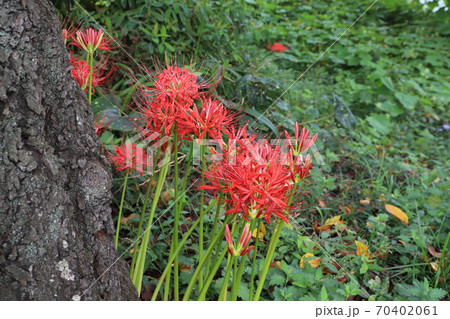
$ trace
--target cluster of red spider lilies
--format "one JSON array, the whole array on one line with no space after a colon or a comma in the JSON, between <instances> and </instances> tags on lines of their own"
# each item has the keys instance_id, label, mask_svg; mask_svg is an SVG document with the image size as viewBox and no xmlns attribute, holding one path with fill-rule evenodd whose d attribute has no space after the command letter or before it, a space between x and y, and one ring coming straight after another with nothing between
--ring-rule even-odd
<instances>
[{"instance_id":1,"label":"cluster of red spider lilies","mask_svg":"<svg viewBox=\"0 0 450 319\"><path fill-rule=\"evenodd\" d=\"M63 28L62 33L65 44L71 47L77 47L84 51L85 56L76 57L70 49L70 64L72 68L71 72L72 76L80 86L84 92L88 93L88 98L90 102L96 87L104 86L112 79L114 72L112 68L108 71L108 64L106 58L100 57L94 64L94 53L99 50L105 51L109 51L114 48L111 44L112 39L108 39L104 34L102 30L95 30L91 28L81 29L80 25L72 23L68 24L66 19L63 23Z\"/></svg>"},{"instance_id":2,"label":"cluster of red spider lilies","mask_svg":"<svg viewBox=\"0 0 450 319\"><path fill-rule=\"evenodd\" d=\"M205 299L212 282L216 280L219 269L225 268L220 294L213 297L219 300L237 300L245 265L250 265L252 270L249 282L249 300L259 300L274 253L283 228L302 202L303 187L306 183L312 164L311 157L305 153L315 142L317 135L311 136L310 132L296 124L293 137L286 131L273 142L263 138L247 125L241 125L241 113L220 100L214 93L221 77L216 74L206 80L194 72L193 67L181 67L171 65L153 72L148 72L152 85L136 84L136 103L144 124L139 130L142 140L131 143L124 142L108 155L112 164L125 175L116 233L116 248L119 242L119 229L128 177L131 172L137 172L148 179L148 185L144 200L134 243L130 248L131 260L130 276L139 293L141 292L152 226L163 188L168 184L166 177L172 175L174 193L172 203L162 213L173 214L172 236L169 255L151 299L178 300ZM93 69L94 51L99 50L110 50L110 42L101 31L87 30L65 31L65 38L86 52L88 57L84 64L72 57L73 76L91 96L91 89L106 79ZM179 256L185 253L185 243L190 236L198 243L198 259L188 285L180 286L179 273ZM186 202L186 194L193 186L198 194L196 209L197 219L192 222L188 231L180 232L179 221L184 219L182 212ZM274 224L268 245L261 245L259 233L263 223ZM197 170L193 170L194 149L199 149L200 164ZM255 266L262 261L263 267ZM189 154L180 154L187 149ZM164 284L164 292L159 293ZM205 218L206 214L214 217ZM215 148L206 146L214 144Z\"/></svg>"}]
</instances>

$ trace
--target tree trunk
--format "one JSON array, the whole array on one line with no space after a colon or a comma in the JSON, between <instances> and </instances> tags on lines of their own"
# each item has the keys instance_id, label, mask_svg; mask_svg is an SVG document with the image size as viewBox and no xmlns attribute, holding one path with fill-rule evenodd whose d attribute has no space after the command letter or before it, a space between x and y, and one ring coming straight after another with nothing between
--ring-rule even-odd
<instances>
[{"instance_id":1,"label":"tree trunk","mask_svg":"<svg viewBox=\"0 0 450 319\"><path fill-rule=\"evenodd\" d=\"M124 262L119 259L113 244L113 228L110 205L111 197L111 177L106 168L107 164L100 152L100 143L94 131L92 113L86 97L71 77L69 65L69 54L64 45L60 25L49 0L0 0L0 300L114 300L137 299L136 292L127 274Z\"/></svg>"}]
</instances>

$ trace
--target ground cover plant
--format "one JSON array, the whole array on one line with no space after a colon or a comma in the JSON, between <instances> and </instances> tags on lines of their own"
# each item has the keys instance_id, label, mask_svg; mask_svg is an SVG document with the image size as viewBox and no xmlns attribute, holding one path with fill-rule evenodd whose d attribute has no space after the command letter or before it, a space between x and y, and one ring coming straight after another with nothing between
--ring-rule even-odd
<instances>
[{"instance_id":1,"label":"ground cover plant","mask_svg":"<svg viewBox=\"0 0 450 319\"><path fill-rule=\"evenodd\" d=\"M92 101L99 134L116 171L116 247L130 266L130 275L143 300L257 300L440 300L448 298L449 247L448 198L449 76L449 14L444 8L434 12L413 1L379 1L328 50L324 51L373 3L345 1L270 1L214 2L168 1L154 2L140 1L97 1L96 6L74 5L70 12L64 11L68 49L73 51L72 73ZM195 139L218 139L218 143L200 144ZM267 186L255 191L248 182ZM83 47L84 37L93 47ZM229 140L238 141L231 150Z\"/></svg>"}]
</instances>

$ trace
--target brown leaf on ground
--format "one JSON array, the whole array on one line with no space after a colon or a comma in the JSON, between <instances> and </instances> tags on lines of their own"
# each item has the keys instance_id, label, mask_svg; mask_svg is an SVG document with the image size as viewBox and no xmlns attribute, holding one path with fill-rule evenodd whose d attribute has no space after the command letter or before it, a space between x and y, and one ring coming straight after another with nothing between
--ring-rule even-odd
<instances>
[{"instance_id":1,"label":"brown leaf on ground","mask_svg":"<svg viewBox=\"0 0 450 319\"><path fill-rule=\"evenodd\" d=\"M318 199L318 203L319 207L323 207L322 208L326 207L326 205L324 201L322 199Z\"/></svg>"},{"instance_id":2,"label":"brown leaf on ground","mask_svg":"<svg viewBox=\"0 0 450 319\"><path fill-rule=\"evenodd\" d=\"M429 264L431 268L434 272L437 272L439 268L439 265L437 261L433 262L430 262Z\"/></svg>"},{"instance_id":3,"label":"brown leaf on ground","mask_svg":"<svg viewBox=\"0 0 450 319\"><path fill-rule=\"evenodd\" d=\"M277 268L281 269L281 261L273 261L275 262L271 262L270 267L271 268L279 267Z\"/></svg>"},{"instance_id":4,"label":"brown leaf on ground","mask_svg":"<svg viewBox=\"0 0 450 319\"><path fill-rule=\"evenodd\" d=\"M356 252L354 251L349 251L345 250L343 251L339 251L337 255L340 258L345 257L345 256L350 254L352 255L356 255Z\"/></svg>"},{"instance_id":5,"label":"brown leaf on ground","mask_svg":"<svg viewBox=\"0 0 450 319\"><path fill-rule=\"evenodd\" d=\"M348 277L343 275L341 276L336 277L336 279L337 279L339 283L346 283L348 281Z\"/></svg>"},{"instance_id":6,"label":"brown leaf on ground","mask_svg":"<svg viewBox=\"0 0 450 319\"><path fill-rule=\"evenodd\" d=\"M399 208L395 206L389 204L385 204L385 209L391 214L395 217L399 219L405 226L408 226L409 220L408 216Z\"/></svg>"},{"instance_id":7,"label":"brown leaf on ground","mask_svg":"<svg viewBox=\"0 0 450 319\"><path fill-rule=\"evenodd\" d=\"M140 217L136 214L132 214L127 217L122 218L121 220L121 224L125 224L127 223L129 219L139 218Z\"/></svg>"},{"instance_id":8,"label":"brown leaf on ground","mask_svg":"<svg viewBox=\"0 0 450 319\"><path fill-rule=\"evenodd\" d=\"M352 212L352 207L348 205L345 205L341 204L340 206L339 204L339 208L343 213L347 214L351 214Z\"/></svg>"},{"instance_id":9,"label":"brown leaf on ground","mask_svg":"<svg viewBox=\"0 0 450 319\"><path fill-rule=\"evenodd\" d=\"M433 257L440 258L442 254L441 252L437 252L435 248L431 245L428 245L428 251ZM446 253L445 255L447 258L448 254L448 253Z\"/></svg>"},{"instance_id":10,"label":"brown leaf on ground","mask_svg":"<svg viewBox=\"0 0 450 319\"><path fill-rule=\"evenodd\" d=\"M320 256L319 258L309 259L307 262L312 266L310 267L316 268L320 265L321 261L321 260ZM299 264L301 268L304 268L304 262L305 258L314 257L315 255L311 253L307 253L302 256Z\"/></svg>"},{"instance_id":11,"label":"brown leaf on ground","mask_svg":"<svg viewBox=\"0 0 450 319\"><path fill-rule=\"evenodd\" d=\"M320 226L315 224L315 228L317 232L322 231L320 232L325 232L329 230L330 230L331 226L339 227L341 228L345 228L346 223L345 222L340 220L341 216L340 215L329 218L325 221L325 222L323 226Z\"/></svg>"},{"instance_id":12,"label":"brown leaf on ground","mask_svg":"<svg viewBox=\"0 0 450 319\"><path fill-rule=\"evenodd\" d=\"M179 263L179 270L182 272L190 272L190 269L193 267L190 265L180 265Z\"/></svg>"}]
</instances>

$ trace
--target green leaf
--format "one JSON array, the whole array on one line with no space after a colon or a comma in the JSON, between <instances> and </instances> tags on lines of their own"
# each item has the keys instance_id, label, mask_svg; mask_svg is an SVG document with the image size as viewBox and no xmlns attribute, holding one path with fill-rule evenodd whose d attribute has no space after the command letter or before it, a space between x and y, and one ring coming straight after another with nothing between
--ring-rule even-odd
<instances>
[{"instance_id":1,"label":"green leaf","mask_svg":"<svg viewBox=\"0 0 450 319\"><path fill-rule=\"evenodd\" d=\"M278 135L279 133L275 125L265 116L264 115L253 108L245 108L244 111L248 114L254 117L259 123L264 125L266 126L273 131L275 135Z\"/></svg>"},{"instance_id":2,"label":"green leaf","mask_svg":"<svg viewBox=\"0 0 450 319\"><path fill-rule=\"evenodd\" d=\"M136 126L132 120L124 117L121 117L119 113L119 109L117 108L110 108L105 110L104 110L99 113L99 117L104 119L104 123L109 123L108 127L109 129L123 132L132 131L136 128Z\"/></svg>"},{"instance_id":3,"label":"green leaf","mask_svg":"<svg viewBox=\"0 0 450 319\"><path fill-rule=\"evenodd\" d=\"M270 281L270 285L284 285L285 281L285 277L283 275L279 274L274 274L273 276L272 274Z\"/></svg>"},{"instance_id":4,"label":"green leaf","mask_svg":"<svg viewBox=\"0 0 450 319\"><path fill-rule=\"evenodd\" d=\"M367 272L368 268L368 267L367 263L364 262L361 266L360 270L360 274L363 274Z\"/></svg>"},{"instance_id":5,"label":"green leaf","mask_svg":"<svg viewBox=\"0 0 450 319\"><path fill-rule=\"evenodd\" d=\"M395 117L399 115L404 113L405 112L392 101L389 100L382 103L377 103L377 105L376 106L382 110L388 112L391 116Z\"/></svg>"},{"instance_id":6,"label":"green leaf","mask_svg":"<svg viewBox=\"0 0 450 319\"><path fill-rule=\"evenodd\" d=\"M321 301L328 301L328 296L327 291L325 287L326 286L322 286L321 292L320 297L321 295Z\"/></svg>"},{"instance_id":7,"label":"green leaf","mask_svg":"<svg viewBox=\"0 0 450 319\"><path fill-rule=\"evenodd\" d=\"M123 117L121 117L119 116L110 123L109 127L110 129L123 132L132 131L136 128L135 124L130 119Z\"/></svg>"},{"instance_id":8,"label":"green leaf","mask_svg":"<svg viewBox=\"0 0 450 319\"><path fill-rule=\"evenodd\" d=\"M386 271L386 270L377 264L373 263L369 263L371 264L368 264L368 269L372 271L382 272Z\"/></svg>"},{"instance_id":9,"label":"green leaf","mask_svg":"<svg viewBox=\"0 0 450 319\"><path fill-rule=\"evenodd\" d=\"M247 285L243 284L242 284L239 286L238 295L241 299L245 301L249 300L249 289Z\"/></svg>"},{"instance_id":10,"label":"green leaf","mask_svg":"<svg viewBox=\"0 0 450 319\"><path fill-rule=\"evenodd\" d=\"M173 46L166 42L164 42L165 47L171 52L175 52L175 48Z\"/></svg>"},{"instance_id":11,"label":"green leaf","mask_svg":"<svg viewBox=\"0 0 450 319\"><path fill-rule=\"evenodd\" d=\"M95 99L92 103L92 108L94 115L98 114L98 113L107 109L115 108L119 109L121 107L122 101L117 95L109 94L108 94Z\"/></svg>"},{"instance_id":12,"label":"green leaf","mask_svg":"<svg viewBox=\"0 0 450 319\"><path fill-rule=\"evenodd\" d=\"M326 98L331 102L332 102L334 107L335 113L335 118L343 127L348 129L352 127L353 125L357 123L357 121L353 114L347 105L334 93L332 93L332 98Z\"/></svg>"},{"instance_id":13,"label":"green leaf","mask_svg":"<svg viewBox=\"0 0 450 319\"><path fill-rule=\"evenodd\" d=\"M286 112L290 111L291 107L290 104L283 100L279 99L275 104L279 109Z\"/></svg>"},{"instance_id":14,"label":"green leaf","mask_svg":"<svg viewBox=\"0 0 450 319\"><path fill-rule=\"evenodd\" d=\"M389 119L385 114L381 114L371 113L371 116L370 116L366 118L370 125L375 128L375 129L381 133L386 134L390 132L390 123Z\"/></svg>"},{"instance_id":15,"label":"green leaf","mask_svg":"<svg viewBox=\"0 0 450 319\"><path fill-rule=\"evenodd\" d=\"M396 95L395 96L403 106L409 110L413 109L413 108L419 99L416 96L404 93L398 92L394 94Z\"/></svg>"},{"instance_id":16,"label":"green leaf","mask_svg":"<svg viewBox=\"0 0 450 319\"><path fill-rule=\"evenodd\" d=\"M439 288L434 288L429 294L431 300L436 301L446 296L448 292L443 289Z\"/></svg>"},{"instance_id":17,"label":"green leaf","mask_svg":"<svg viewBox=\"0 0 450 319\"><path fill-rule=\"evenodd\" d=\"M391 78L389 77L383 77L382 76L381 81L386 88L387 88L391 91L395 91L395 88Z\"/></svg>"}]
</instances>

